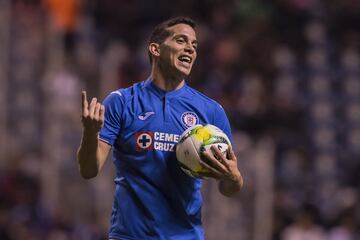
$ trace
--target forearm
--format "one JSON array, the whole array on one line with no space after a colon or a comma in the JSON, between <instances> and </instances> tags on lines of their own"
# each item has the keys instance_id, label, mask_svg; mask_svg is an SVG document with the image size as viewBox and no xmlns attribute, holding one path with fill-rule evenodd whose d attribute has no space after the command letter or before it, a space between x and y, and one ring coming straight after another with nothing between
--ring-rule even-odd
<instances>
[{"instance_id":1,"label":"forearm","mask_svg":"<svg viewBox=\"0 0 360 240\"><path fill-rule=\"evenodd\" d=\"M109 144L98 140L98 135L101 129L104 125L105 108L96 98L92 98L90 105L87 100L86 91L82 91L82 120L83 130L82 139L79 148L77 152L77 157L79 166L79 170L82 177L86 179L92 178L96 176L102 167L107 158L111 148Z\"/></svg>"},{"instance_id":2,"label":"forearm","mask_svg":"<svg viewBox=\"0 0 360 240\"><path fill-rule=\"evenodd\" d=\"M99 151L100 151L98 144L98 133L94 132L91 132L84 130L81 141L80 146L77 153L77 157L79 166L79 170L82 177L87 179L95 177L98 173L100 169L100 155Z\"/></svg>"},{"instance_id":3,"label":"forearm","mask_svg":"<svg viewBox=\"0 0 360 240\"><path fill-rule=\"evenodd\" d=\"M242 189L243 185L243 180L241 176L238 179L234 180L220 180L219 183L218 187L220 192L225 196L230 197L234 195L240 191Z\"/></svg>"}]
</instances>

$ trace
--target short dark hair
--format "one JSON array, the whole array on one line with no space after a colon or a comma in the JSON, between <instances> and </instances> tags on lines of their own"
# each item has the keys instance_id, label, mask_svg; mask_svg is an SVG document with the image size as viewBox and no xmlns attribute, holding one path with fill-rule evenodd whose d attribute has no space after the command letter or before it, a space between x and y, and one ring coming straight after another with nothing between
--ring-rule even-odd
<instances>
[{"instance_id":1,"label":"short dark hair","mask_svg":"<svg viewBox=\"0 0 360 240\"><path fill-rule=\"evenodd\" d=\"M164 42L166 38L170 36L172 34L171 33L167 28L171 27L178 24L186 24L195 29L196 25L195 21L188 17L176 17L172 18L162 22L155 27L152 32L149 39L149 44L154 43L160 44ZM149 58L150 59L150 63L152 63L152 55L149 50L148 52Z\"/></svg>"}]
</instances>

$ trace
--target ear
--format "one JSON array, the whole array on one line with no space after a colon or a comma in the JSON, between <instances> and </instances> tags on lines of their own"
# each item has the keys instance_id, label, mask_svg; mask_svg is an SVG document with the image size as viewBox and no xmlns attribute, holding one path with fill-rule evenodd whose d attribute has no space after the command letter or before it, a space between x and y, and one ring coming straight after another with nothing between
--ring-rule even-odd
<instances>
[{"instance_id":1,"label":"ear","mask_svg":"<svg viewBox=\"0 0 360 240\"><path fill-rule=\"evenodd\" d=\"M156 57L160 56L160 45L156 43L150 43L148 47L149 51L153 56L158 56Z\"/></svg>"}]
</instances>

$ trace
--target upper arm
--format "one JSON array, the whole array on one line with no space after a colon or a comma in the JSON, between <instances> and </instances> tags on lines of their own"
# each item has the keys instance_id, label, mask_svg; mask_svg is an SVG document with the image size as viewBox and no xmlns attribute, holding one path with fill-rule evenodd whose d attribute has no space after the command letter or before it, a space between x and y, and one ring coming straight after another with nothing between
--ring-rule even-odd
<instances>
[{"instance_id":1,"label":"upper arm","mask_svg":"<svg viewBox=\"0 0 360 240\"><path fill-rule=\"evenodd\" d=\"M124 97L119 90L113 92L105 99L103 103L105 107L105 114L104 125L100 132L99 136L100 140L106 143L111 146L114 145L120 133L123 119L122 118L123 111L124 105Z\"/></svg>"},{"instance_id":2,"label":"upper arm","mask_svg":"<svg viewBox=\"0 0 360 240\"><path fill-rule=\"evenodd\" d=\"M98 165L99 170L101 169L108 157L112 146L109 144L99 139L98 140L98 149L97 153Z\"/></svg>"},{"instance_id":3,"label":"upper arm","mask_svg":"<svg viewBox=\"0 0 360 240\"><path fill-rule=\"evenodd\" d=\"M214 120L213 125L214 125L221 129L228 137L231 143L233 143L232 137L230 124L227 116L224 109L223 109L221 105L217 104L215 108L214 115Z\"/></svg>"},{"instance_id":4,"label":"upper arm","mask_svg":"<svg viewBox=\"0 0 360 240\"><path fill-rule=\"evenodd\" d=\"M101 169L109 155L110 151L112 147L115 143L119 135L121 128L122 123L122 119L121 115L122 115L124 102L124 98L119 90L113 92L105 99L103 103L105 107L105 114L104 125L99 134L98 143L98 150L97 154L98 162L98 169Z\"/></svg>"}]
</instances>

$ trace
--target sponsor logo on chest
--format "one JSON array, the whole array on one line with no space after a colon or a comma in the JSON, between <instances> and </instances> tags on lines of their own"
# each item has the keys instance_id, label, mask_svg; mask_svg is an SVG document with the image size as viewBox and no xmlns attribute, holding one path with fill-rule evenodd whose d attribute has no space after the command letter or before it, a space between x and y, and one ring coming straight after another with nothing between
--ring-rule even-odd
<instances>
[{"instance_id":1,"label":"sponsor logo on chest","mask_svg":"<svg viewBox=\"0 0 360 240\"><path fill-rule=\"evenodd\" d=\"M175 150L175 146L178 141L180 136L177 134L162 132L152 132L148 131L146 132L137 132L136 135L136 150L138 151L153 150L165 151L174 152Z\"/></svg>"}]
</instances>

